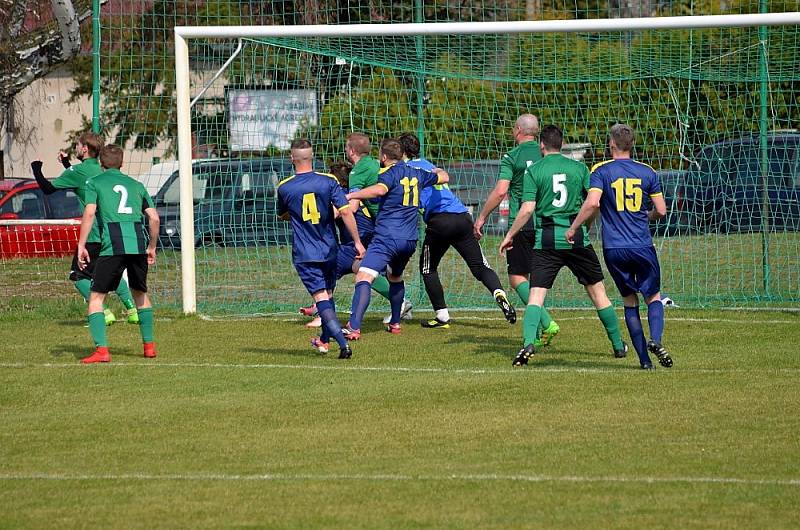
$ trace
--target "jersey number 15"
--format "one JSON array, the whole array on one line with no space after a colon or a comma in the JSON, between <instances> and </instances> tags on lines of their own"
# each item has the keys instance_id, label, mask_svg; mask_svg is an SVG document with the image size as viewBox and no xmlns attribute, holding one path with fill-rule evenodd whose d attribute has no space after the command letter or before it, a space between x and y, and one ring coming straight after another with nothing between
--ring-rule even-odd
<instances>
[{"instance_id":1,"label":"jersey number 15","mask_svg":"<svg viewBox=\"0 0 800 530\"><path fill-rule=\"evenodd\" d=\"M611 183L611 187L614 189L616 202L616 210L622 212L622 211L637 212L641 209L643 195L641 187L641 179L628 179L620 178Z\"/></svg>"}]
</instances>

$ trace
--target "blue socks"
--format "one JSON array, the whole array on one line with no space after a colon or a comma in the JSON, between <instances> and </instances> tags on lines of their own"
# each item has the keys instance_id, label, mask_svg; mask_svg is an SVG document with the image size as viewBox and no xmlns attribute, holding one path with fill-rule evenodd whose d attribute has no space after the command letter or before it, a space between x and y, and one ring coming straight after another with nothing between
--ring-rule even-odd
<instances>
[{"instance_id":1,"label":"blue socks","mask_svg":"<svg viewBox=\"0 0 800 530\"><path fill-rule=\"evenodd\" d=\"M638 306L634 307L629 307L625 306L624 311L625 321L634 347L638 355L641 364L652 364L647 352L646 341L644 334Z\"/></svg>"},{"instance_id":2,"label":"blue socks","mask_svg":"<svg viewBox=\"0 0 800 530\"><path fill-rule=\"evenodd\" d=\"M356 282L351 308L350 325L352 329L360 330L362 321L370 302L371 292L371 287L370 282L365 281Z\"/></svg>"},{"instance_id":3,"label":"blue socks","mask_svg":"<svg viewBox=\"0 0 800 530\"><path fill-rule=\"evenodd\" d=\"M334 303L330 300L323 300L316 303L318 313L321 319L322 329L321 340L327 343L332 336L342 349L347 346L347 342L342 332L341 327L336 315Z\"/></svg>"},{"instance_id":4,"label":"blue socks","mask_svg":"<svg viewBox=\"0 0 800 530\"><path fill-rule=\"evenodd\" d=\"M648 322L650 330L650 338L661 345L664 326L664 307L661 301L658 300L648 304Z\"/></svg>"},{"instance_id":5,"label":"blue socks","mask_svg":"<svg viewBox=\"0 0 800 530\"><path fill-rule=\"evenodd\" d=\"M391 307L391 318L390 323L395 324L400 323L402 305L404 298L405 290L403 281L398 282L390 282L389 287L389 299Z\"/></svg>"}]
</instances>

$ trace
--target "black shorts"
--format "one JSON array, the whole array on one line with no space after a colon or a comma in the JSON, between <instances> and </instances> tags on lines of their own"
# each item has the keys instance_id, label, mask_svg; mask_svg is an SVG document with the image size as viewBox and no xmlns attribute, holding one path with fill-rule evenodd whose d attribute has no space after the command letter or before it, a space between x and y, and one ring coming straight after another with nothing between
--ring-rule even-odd
<instances>
[{"instance_id":1,"label":"black shorts","mask_svg":"<svg viewBox=\"0 0 800 530\"><path fill-rule=\"evenodd\" d=\"M148 269L147 256L143 254L128 254L126 255L100 256L96 261L91 291L99 293L107 293L116 290L122 277L123 272L127 269L128 275L128 284L131 289L147 293L147 286L146 282Z\"/></svg>"},{"instance_id":2,"label":"black shorts","mask_svg":"<svg viewBox=\"0 0 800 530\"><path fill-rule=\"evenodd\" d=\"M530 282L531 288L551 288L561 268L565 266L569 268L580 284L585 286L594 284L603 281L602 269L598 258L592 246L589 246L562 250L546 249L532 250L532 268Z\"/></svg>"},{"instance_id":3,"label":"black shorts","mask_svg":"<svg viewBox=\"0 0 800 530\"><path fill-rule=\"evenodd\" d=\"M512 248L506 251L507 271L509 275L527 275L531 273L533 246L534 248L536 234L535 230L529 229L522 229L514 237L512 241Z\"/></svg>"},{"instance_id":4,"label":"black shorts","mask_svg":"<svg viewBox=\"0 0 800 530\"><path fill-rule=\"evenodd\" d=\"M69 278L70 281L76 282L83 279L92 280L96 262L100 255L101 247L101 243L87 243L85 247L89 254L90 260L85 269L80 270L77 253L77 247L73 256Z\"/></svg>"}]
</instances>

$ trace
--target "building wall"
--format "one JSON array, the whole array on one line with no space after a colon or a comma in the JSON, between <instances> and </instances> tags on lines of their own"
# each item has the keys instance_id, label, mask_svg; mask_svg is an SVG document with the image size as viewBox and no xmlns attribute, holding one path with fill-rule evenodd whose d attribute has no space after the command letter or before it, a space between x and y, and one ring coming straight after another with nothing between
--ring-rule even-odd
<instances>
[{"instance_id":1,"label":"building wall","mask_svg":"<svg viewBox=\"0 0 800 530\"><path fill-rule=\"evenodd\" d=\"M69 147L72 141L71 132L82 130L82 118L91 123L92 105L90 98L81 98L74 103L67 103L75 83L67 67L53 71L45 77L35 81L14 98L11 122L13 130L0 129L0 147L3 151L3 169L6 178L31 177L30 162L39 159L44 162L43 171L48 178L58 176L64 169L57 160L58 151ZM123 170L134 176L144 173L151 167L155 158L163 162L173 158L166 151L166 144L161 144L151 151L126 151L126 161Z\"/></svg>"}]
</instances>

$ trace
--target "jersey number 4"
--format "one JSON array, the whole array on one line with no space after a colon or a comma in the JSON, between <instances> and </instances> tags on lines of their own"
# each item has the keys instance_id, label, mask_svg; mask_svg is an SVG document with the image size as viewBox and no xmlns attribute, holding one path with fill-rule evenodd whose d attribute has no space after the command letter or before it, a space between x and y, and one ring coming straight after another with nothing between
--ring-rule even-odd
<instances>
[{"instance_id":1,"label":"jersey number 4","mask_svg":"<svg viewBox=\"0 0 800 530\"><path fill-rule=\"evenodd\" d=\"M404 192L403 199L403 206L413 206L417 207L419 204L419 195L418 180L416 177L409 179L407 176L398 181L402 184Z\"/></svg>"},{"instance_id":2,"label":"jersey number 4","mask_svg":"<svg viewBox=\"0 0 800 530\"><path fill-rule=\"evenodd\" d=\"M621 178L614 181L611 185L615 192L616 206L617 211L621 211L638 212L641 208L643 195L641 187L641 179L627 179Z\"/></svg>"},{"instance_id":3,"label":"jersey number 4","mask_svg":"<svg viewBox=\"0 0 800 530\"><path fill-rule=\"evenodd\" d=\"M309 221L313 224L318 224L321 217L317 205L316 198L314 193L307 193L303 195L302 212L302 219L305 221Z\"/></svg>"}]
</instances>

